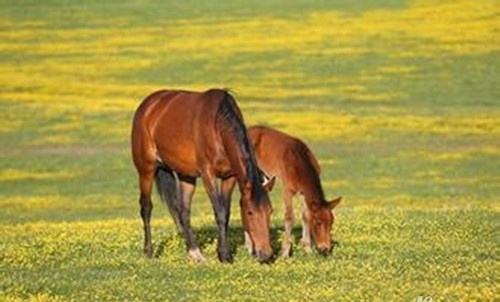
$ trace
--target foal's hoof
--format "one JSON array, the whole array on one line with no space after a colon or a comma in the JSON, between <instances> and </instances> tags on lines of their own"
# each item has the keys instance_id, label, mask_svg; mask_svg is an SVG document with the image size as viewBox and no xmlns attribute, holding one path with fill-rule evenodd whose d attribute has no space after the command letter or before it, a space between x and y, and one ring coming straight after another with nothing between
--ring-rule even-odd
<instances>
[{"instance_id":1,"label":"foal's hoof","mask_svg":"<svg viewBox=\"0 0 500 302\"><path fill-rule=\"evenodd\" d=\"M206 260L204 256L203 256L199 248L195 248L188 251L188 255L189 259L193 260L193 261L198 263L207 261Z\"/></svg>"},{"instance_id":2,"label":"foal's hoof","mask_svg":"<svg viewBox=\"0 0 500 302\"><path fill-rule=\"evenodd\" d=\"M292 256L292 246L290 245L285 245L284 247L283 245L280 253L281 257L286 258L288 258Z\"/></svg>"},{"instance_id":3,"label":"foal's hoof","mask_svg":"<svg viewBox=\"0 0 500 302\"><path fill-rule=\"evenodd\" d=\"M313 252L313 251L310 245L304 245L303 248L304 246L304 250L306 254L312 254Z\"/></svg>"}]
</instances>

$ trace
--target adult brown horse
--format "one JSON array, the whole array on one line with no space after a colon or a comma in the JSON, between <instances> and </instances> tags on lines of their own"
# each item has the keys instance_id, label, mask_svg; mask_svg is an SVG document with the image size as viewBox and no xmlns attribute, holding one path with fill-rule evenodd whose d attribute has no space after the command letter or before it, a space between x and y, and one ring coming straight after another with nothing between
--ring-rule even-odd
<instances>
[{"instance_id":1,"label":"adult brown horse","mask_svg":"<svg viewBox=\"0 0 500 302\"><path fill-rule=\"evenodd\" d=\"M144 227L144 251L147 257L152 257L150 222L152 208L151 195L153 180L156 180L158 190L185 239L189 256L198 262L204 260L190 225L190 209L197 178L201 177L212 204L219 233L217 250L220 261L232 262L232 255L228 244L227 231L230 214L230 196L232 188L237 181L241 192L240 206L244 229L248 233L255 248L254 252L260 261L268 261L272 256L270 241L270 216L272 211L266 188L261 183L263 177L257 166L253 150L250 145L241 113L234 99L226 90L214 89L203 92L194 92L175 90L162 90L149 95L138 108L133 119L132 138L132 155L139 177L141 215Z\"/></svg>"},{"instance_id":2,"label":"adult brown horse","mask_svg":"<svg viewBox=\"0 0 500 302\"><path fill-rule=\"evenodd\" d=\"M306 144L299 139L274 129L262 126L256 126L248 129L250 140L254 148L259 167L264 170L266 174L277 176L283 182L283 195L285 211L285 230L281 254L285 257L291 256L292 246L292 230L294 222L294 217L292 201L294 196L299 193L303 195L304 199L302 211L303 225L302 242L307 252L311 252L311 240L313 240L317 250L322 254L326 255L330 253L332 248L331 237L331 231L335 216L333 210L341 200L341 196L330 201L326 201L320 179L320 167L316 158Z\"/></svg>"}]
</instances>

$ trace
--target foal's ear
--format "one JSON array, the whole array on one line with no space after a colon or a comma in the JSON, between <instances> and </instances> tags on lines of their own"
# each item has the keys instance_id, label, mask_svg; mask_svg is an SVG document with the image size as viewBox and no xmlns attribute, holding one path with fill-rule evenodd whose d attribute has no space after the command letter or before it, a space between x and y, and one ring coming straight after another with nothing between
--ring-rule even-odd
<instances>
[{"instance_id":1,"label":"foal's ear","mask_svg":"<svg viewBox=\"0 0 500 302\"><path fill-rule=\"evenodd\" d=\"M264 189L269 192L272 191L273 188L275 183L276 178L277 177L273 176L270 179L266 179L263 184Z\"/></svg>"},{"instance_id":2,"label":"foal's ear","mask_svg":"<svg viewBox=\"0 0 500 302\"><path fill-rule=\"evenodd\" d=\"M340 197L338 197L328 202L328 205L331 210L332 210L336 207L337 207L340 202L342 199L341 195Z\"/></svg>"}]
</instances>

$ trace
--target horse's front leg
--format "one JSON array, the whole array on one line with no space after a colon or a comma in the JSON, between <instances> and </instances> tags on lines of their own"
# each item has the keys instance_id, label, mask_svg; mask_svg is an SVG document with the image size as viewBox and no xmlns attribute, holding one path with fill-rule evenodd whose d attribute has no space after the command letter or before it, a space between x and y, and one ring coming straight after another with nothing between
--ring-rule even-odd
<instances>
[{"instance_id":1,"label":"horse's front leg","mask_svg":"<svg viewBox=\"0 0 500 302\"><path fill-rule=\"evenodd\" d=\"M228 234L228 230L227 230L230 217L231 207L231 199L232 193L237 181L236 177L231 177L221 181L221 194L223 201L223 203L226 209L224 210L225 216L226 239L227 241ZM229 251L229 246L226 242L226 244Z\"/></svg>"},{"instance_id":2,"label":"horse's front leg","mask_svg":"<svg viewBox=\"0 0 500 302\"><path fill-rule=\"evenodd\" d=\"M202 175L206 191L209 196L212 203L218 229L219 233L217 251L219 260L222 262L232 262L233 260L232 254L228 242L228 225L230 214L230 192L228 192L231 183L222 180L221 189L220 191L217 185L217 178L213 174L208 172ZM221 193L225 192L226 197Z\"/></svg>"},{"instance_id":3,"label":"horse's front leg","mask_svg":"<svg viewBox=\"0 0 500 302\"><path fill-rule=\"evenodd\" d=\"M231 196L237 181L236 177L230 177L230 178L223 180L221 184L221 193L223 198L227 203L230 211ZM245 248L247 249L249 254L253 255L254 250L253 247L253 243L248 232L245 229L244 234Z\"/></svg>"},{"instance_id":4,"label":"horse's front leg","mask_svg":"<svg viewBox=\"0 0 500 302\"><path fill-rule=\"evenodd\" d=\"M191 227L190 220L190 213L192 197L195 191L196 182L194 178L187 178L179 176L180 201L178 205L179 207L178 211L179 215L178 219L183 235L185 239L188 252L188 256L192 259L197 262L201 262L205 261L205 259L199 248L193 231Z\"/></svg>"}]
</instances>

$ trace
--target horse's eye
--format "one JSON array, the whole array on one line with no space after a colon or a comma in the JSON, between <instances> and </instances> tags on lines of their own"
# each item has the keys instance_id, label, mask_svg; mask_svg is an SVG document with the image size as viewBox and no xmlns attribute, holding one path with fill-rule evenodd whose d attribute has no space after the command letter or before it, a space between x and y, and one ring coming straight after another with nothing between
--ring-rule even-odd
<instances>
[{"instance_id":1,"label":"horse's eye","mask_svg":"<svg viewBox=\"0 0 500 302\"><path fill-rule=\"evenodd\" d=\"M248 211L247 213L250 217L251 215L252 217L253 213L252 211Z\"/></svg>"}]
</instances>

